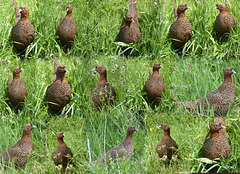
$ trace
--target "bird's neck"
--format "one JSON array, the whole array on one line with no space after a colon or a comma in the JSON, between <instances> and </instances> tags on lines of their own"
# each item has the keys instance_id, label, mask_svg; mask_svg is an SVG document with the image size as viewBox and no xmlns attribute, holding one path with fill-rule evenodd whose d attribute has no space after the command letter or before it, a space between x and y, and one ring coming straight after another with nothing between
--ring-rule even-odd
<instances>
[{"instance_id":1,"label":"bird's neck","mask_svg":"<svg viewBox=\"0 0 240 174\"><path fill-rule=\"evenodd\" d=\"M128 133L125 141L132 142L133 142L133 138L132 137L133 133L131 132L132 133Z\"/></svg>"},{"instance_id":2,"label":"bird's neck","mask_svg":"<svg viewBox=\"0 0 240 174\"><path fill-rule=\"evenodd\" d=\"M185 12L180 12L178 15L178 19L181 18L185 17Z\"/></svg>"},{"instance_id":3,"label":"bird's neck","mask_svg":"<svg viewBox=\"0 0 240 174\"><path fill-rule=\"evenodd\" d=\"M159 74L159 70L153 69L153 73L154 75Z\"/></svg>"},{"instance_id":4,"label":"bird's neck","mask_svg":"<svg viewBox=\"0 0 240 174\"><path fill-rule=\"evenodd\" d=\"M133 22L128 22L130 21L126 22L125 21L125 25L129 27L131 27L133 24Z\"/></svg>"},{"instance_id":5,"label":"bird's neck","mask_svg":"<svg viewBox=\"0 0 240 174\"><path fill-rule=\"evenodd\" d=\"M227 13L229 13L228 9L224 9L220 11L220 14Z\"/></svg>"},{"instance_id":6,"label":"bird's neck","mask_svg":"<svg viewBox=\"0 0 240 174\"><path fill-rule=\"evenodd\" d=\"M20 79L20 74L13 74L13 79L15 80L16 79Z\"/></svg>"},{"instance_id":7,"label":"bird's neck","mask_svg":"<svg viewBox=\"0 0 240 174\"><path fill-rule=\"evenodd\" d=\"M25 142L27 140L31 140L30 133L23 132L22 139L25 139Z\"/></svg>"},{"instance_id":8,"label":"bird's neck","mask_svg":"<svg viewBox=\"0 0 240 174\"><path fill-rule=\"evenodd\" d=\"M66 17L72 17L72 13L67 13Z\"/></svg>"},{"instance_id":9,"label":"bird's neck","mask_svg":"<svg viewBox=\"0 0 240 174\"><path fill-rule=\"evenodd\" d=\"M28 16L21 16L21 21L25 21L28 20Z\"/></svg>"},{"instance_id":10,"label":"bird's neck","mask_svg":"<svg viewBox=\"0 0 240 174\"><path fill-rule=\"evenodd\" d=\"M107 82L107 75L105 74L100 74L99 81L102 82Z\"/></svg>"},{"instance_id":11,"label":"bird's neck","mask_svg":"<svg viewBox=\"0 0 240 174\"><path fill-rule=\"evenodd\" d=\"M163 136L170 136L170 130L168 131L164 131Z\"/></svg>"},{"instance_id":12,"label":"bird's neck","mask_svg":"<svg viewBox=\"0 0 240 174\"><path fill-rule=\"evenodd\" d=\"M224 75L224 83L232 83L232 80L231 75Z\"/></svg>"},{"instance_id":13,"label":"bird's neck","mask_svg":"<svg viewBox=\"0 0 240 174\"><path fill-rule=\"evenodd\" d=\"M211 137L218 137L216 138L220 137L220 136L219 132L213 132L211 135Z\"/></svg>"},{"instance_id":14,"label":"bird's neck","mask_svg":"<svg viewBox=\"0 0 240 174\"><path fill-rule=\"evenodd\" d=\"M64 144L65 144L63 140L63 138L59 138L58 141L58 146L60 146Z\"/></svg>"},{"instance_id":15,"label":"bird's neck","mask_svg":"<svg viewBox=\"0 0 240 174\"><path fill-rule=\"evenodd\" d=\"M65 80L65 74L57 74L56 80L61 80L61 81Z\"/></svg>"}]
</instances>

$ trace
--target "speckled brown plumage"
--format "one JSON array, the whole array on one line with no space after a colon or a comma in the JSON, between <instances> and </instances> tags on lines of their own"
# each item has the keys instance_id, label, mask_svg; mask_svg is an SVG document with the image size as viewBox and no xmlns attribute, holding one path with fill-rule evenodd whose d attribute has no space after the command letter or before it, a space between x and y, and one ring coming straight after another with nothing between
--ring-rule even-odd
<instances>
[{"instance_id":1,"label":"speckled brown plumage","mask_svg":"<svg viewBox=\"0 0 240 174\"><path fill-rule=\"evenodd\" d=\"M98 82L94 90L93 91L92 97L92 101L97 108L103 107L101 106L104 104L109 104L107 103L113 104L116 98L116 94L115 89L111 86L107 80L107 72L105 67L101 65L97 65L93 70L97 71L100 75L99 81Z\"/></svg>"},{"instance_id":2,"label":"speckled brown plumage","mask_svg":"<svg viewBox=\"0 0 240 174\"><path fill-rule=\"evenodd\" d=\"M4 164L9 161L14 161L14 163L16 167L20 167L27 163L28 157L29 159L32 153L33 149L33 147L32 140L30 134L32 130L35 126L31 124L26 124L23 129L23 133L22 137L18 142L7 149L0 154L0 163L3 164Z\"/></svg>"},{"instance_id":3,"label":"speckled brown plumage","mask_svg":"<svg viewBox=\"0 0 240 174\"><path fill-rule=\"evenodd\" d=\"M13 78L12 82L8 74L8 88L7 95L11 103L15 108L20 109L23 103L25 98L27 95L27 89L24 83L20 77L20 74L23 69L19 68L21 67L17 67L13 69Z\"/></svg>"},{"instance_id":4,"label":"speckled brown plumage","mask_svg":"<svg viewBox=\"0 0 240 174\"><path fill-rule=\"evenodd\" d=\"M57 135L58 144L52 155L52 160L54 161L55 165L61 165L59 164L63 165L63 168L66 168L67 166L67 164L71 163L73 156L73 155L70 148L64 143L63 138L65 136L63 132L59 132Z\"/></svg>"},{"instance_id":5,"label":"speckled brown plumage","mask_svg":"<svg viewBox=\"0 0 240 174\"><path fill-rule=\"evenodd\" d=\"M178 49L184 46L187 41L191 39L192 33L192 26L191 24L185 15L185 10L189 8L187 5L188 4L181 4L178 6L177 13L178 17L176 21L171 25L170 30L170 37L175 48Z\"/></svg>"},{"instance_id":6,"label":"speckled brown plumage","mask_svg":"<svg viewBox=\"0 0 240 174\"><path fill-rule=\"evenodd\" d=\"M121 160L125 155L127 161L130 157L133 151L133 145L134 145L132 136L133 134L133 132L139 130L134 126L130 126L127 131L127 136L125 140L120 144L119 144L111 149L98 160L92 162L92 165L96 165L97 162L98 164L107 162L107 164L109 164L111 158L114 163L117 159L117 157Z\"/></svg>"},{"instance_id":7,"label":"speckled brown plumage","mask_svg":"<svg viewBox=\"0 0 240 174\"><path fill-rule=\"evenodd\" d=\"M58 35L61 42L63 46L69 49L70 48L73 41L74 41L75 37L78 33L77 25L75 23L73 18L72 17L72 8L69 4L66 8L67 10L67 14L66 16L61 22L58 29Z\"/></svg>"},{"instance_id":8,"label":"speckled brown plumage","mask_svg":"<svg viewBox=\"0 0 240 174\"><path fill-rule=\"evenodd\" d=\"M159 64L161 63L155 63L153 67L153 74L150 73L149 75L149 79L146 81L145 86L145 90L150 101L153 105L157 105L158 101L165 89L165 86L160 74L159 73L159 69L163 67Z\"/></svg>"},{"instance_id":9,"label":"speckled brown plumage","mask_svg":"<svg viewBox=\"0 0 240 174\"><path fill-rule=\"evenodd\" d=\"M60 65L62 66L58 66L56 75L56 79L53 83L48 86L46 94L46 98L48 102L49 106L53 113L57 113L63 109L63 107L70 102L70 99L72 91L71 88L67 82L65 78L65 74L67 71L65 65Z\"/></svg>"},{"instance_id":10,"label":"speckled brown plumage","mask_svg":"<svg viewBox=\"0 0 240 174\"><path fill-rule=\"evenodd\" d=\"M12 32L12 37L13 43L16 48L19 52L24 50L25 49L33 42L34 38L35 31L34 27L31 23L29 19L29 10L27 7L23 6L20 7L21 18L19 22L14 26L13 25Z\"/></svg>"},{"instance_id":11,"label":"speckled brown plumage","mask_svg":"<svg viewBox=\"0 0 240 174\"><path fill-rule=\"evenodd\" d=\"M156 151L160 158L161 158L165 155L166 155L168 160L171 160L172 159L172 155L174 155L177 151L178 147L175 141L171 138L170 133L170 128L167 124L163 124L159 127L162 128L164 131L163 135L160 141L157 145Z\"/></svg>"},{"instance_id":12,"label":"speckled brown plumage","mask_svg":"<svg viewBox=\"0 0 240 174\"><path fill-rule=\"evenodd\" d=\"M219 129L220 130L223 128L225 128L221 123L215 122L211 125L210 130L210 137L205 140L202 151L204 156L212 160L213 159L218 158L223 159L221 158L226 158L229 156L231 149L231 147L227 140L227 138L223 135L219 133Z\"/></svg>"},{"instance_id":13,"label":"speckled brown plumage","mask_svg":"<svg viewBox=\"0 0 240 174\"><path fill-rule=\"evenodd\" d=\"M218 33L219 37L220 37L227 33L231 33L229 32L236 27L237 23L236 19L228 10L226 4L222 3L218 3L215 7L216 9L220 10L220 11L219 15L216 17L215 24L215 28Z\"/></svg>"},{"instance_id":14,"label":"speckled brown plumage","mask_svg":"<svg viewBox=\"0 0 240 174\"><path fill-rule=\"evenodd\" d=\"M121 42L128 43L135 43L139 42L140 38L141 38L141 34L140 30L138 26L138 19L137 14L136 1L134 0L129 0L129 7L127 15L125 18L125 24L121 27L119 35L119 39Z\"/></svg>"},{"instance_id":15,"label":"speckled brown plumage","mask_svg":"<svg viewBox=\"0 0 240 174\"><path fill-rule=\"evenodd\" d=\"M222 85L217 89L207 94L205 98L205 96L200 99L197 100L192 102L178 102L179 105L184 105L186 109L195 108L199 111L200 111L200 109L208 110L209 108L213 108L215 112L216 115L225 115L232 106L233 106L236 99L236 91L234 83L232 81L231 75L235 72L232 67L227 67L224 71L224 81Z\"/></svg>"}]
</instances>

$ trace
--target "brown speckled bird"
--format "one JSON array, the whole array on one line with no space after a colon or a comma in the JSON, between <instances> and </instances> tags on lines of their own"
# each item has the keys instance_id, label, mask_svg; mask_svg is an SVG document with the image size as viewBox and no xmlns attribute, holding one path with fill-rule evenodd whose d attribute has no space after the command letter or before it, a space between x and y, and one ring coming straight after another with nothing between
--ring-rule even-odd
<instances>
[{"instance_id":1,"label":"brown speckled bird","mask_svg":"<svg viewBox=\"0 0 240 174\"><path fill-rule=\"evenodd\" d=\"M187 4L181 4L178 6L177 13L178 17L176 21L171 25L170 30L170 37L175 48L178 49L184 46L187 41L191 39L192 33L192 26L191 24L185 15L185 9L186 11L189 7L188 8Z\"/></svg>"},{"instance_id":2,"label":"brown speckled bird","mask_svg":"<svg viewBox=\"0 0 240 174\"><path fill-rule=\"evenodd\" d=\"M21 15L21 18L15 26L13 26L12 31L12 37L13 43L17 50L20 52L24 50L33 42L34 38L35 31L34 27L31 23L29 19L29 10L27 7L23 6L21 6L19 12L20 10ZM16 20L17 22L17 19Z\"/></svg>"},{"instance_id":3,"label":"brown speckled bird","mask_svg":"<svg viewBox=\"0 0 240 174\"><path fill-rule=\"evenodd\" d=\"M48 86L46 94L46 98L48 102L49 106L53 113L57 113L63 109L70 101L72 91L71 88L67 82L65 78L65 74L67 71L65 65L60 65L62 66L58 66L56 75L56 79L53 83Z\"/></svg>"},{"instance_id":4,"label":"brown speckled bird","mask_svg":"<svg viewBox=\"0 0 240 174\"><path fill-rule=\"evenodd\" d=\"M4 164L9 161L14 161L14 163L16 167L20 167L27 163L28 159L31 155L33 150L33 146L32 141L30 134L33 128L35 128L35 126L31 124L26 124L23 129L23 133L22 137L18 142L7 149L0 154L0 164Z\"/></svg>"},{"instance_id":5,"label":"brown speckled bird","mask_svg":"<svg viewBox=\"0 0 240 174\"><path fill-rule=\"evenodd\" d=\"M221 158L226 158L229 156L231 149L231 147L227 140L227 138L223 135L219 133L219 129L220 130L226 127L221 124L222 123L215 122L211 124L210 131L210 137L205 140L202 151L204 156L212 160L213 159L218 158L223 159Z\"/></svg>"},{"instance_id":6,"label":"brown speckled bird","mask_svg":"<svg viewBox=\"0 0 240 174\"><path fill-rule=\"evenodd\" d=\"M161 63L155 63L153 67L153 74L150 73L149 75L149 79L146 81L145 86L145 90L150 101L153 105L157 105L158 103L158 101L165 89L165 86L160 74L159 73L159 69L163 67L159 64Z\"/></svg>"},{"instance_id":7,"label":"brown speckled bird","mask_svg":"<svg viewBox=\"0 0 240 174\"><path fill-rule=\"evenodd\" d=\"M21 109L22 103L23 105L24 100L27 95L27 89L24 83L20 77L20 74L23 69L19 68L21 67L17 67L13 69L13 80L10 79L9 74L8 77L8 88L7 95L10 101L15 108L20 109Z\"/></svg>"},{"instance_id":8,"label":"brown speckled bird","mask_svg":"<svg viewBox=\"0 0 240 174\"><path fill-rule=\"evenodd\" d=\"M220 12L219 14L216 18L215 24L215 28L218 33L219 37L222 37L224 34L229 33L230 33L230 31L236 27L237 23L236 19L228 10L226 4L222 3L218 3L215 7L216 9L220 10Z\"/></svg>"},{"instance_id":9,"label":"brown speckled bird","mask_svg":"<svg viewBox=\"0 0 240 174\"><path fill-rule=\"evenodd\" d=\"M125 18L125 24L121 27L119 35L119 39L121 42L128 43L135 43L139 42L140 38L141 38L141 34L140 30L138 26L138 19L137 14L136 1L134 0L129 0L129 7L127 15Z\"/></svg>"},{"instance_id":10,"label":"brown speckled bird","mask_svg":"<svg viewBox=\"0 0 240 174\"><path fill-rule=\"evenodd\" d=\"M134 131L138 131L138 129L134 126L130 126L127 131L127 136L125 140L120 144L119 144L111 149L98 160L94 161L90 164L95 165L96 165L97 162L98 164L107 162L108 165L110 163L110 159L112 159L115 163L118 157L121 161L124 155L128 161L133 151L133 145L134 145L132 136Z\"/></svg>"},{"instance_id":11,"label":"brown speckled bird","mask_svg":"<svg viewBox=\"0 0 240 174\"><path fill-rule=\"evenodd\" d=\"M95 67L97 68L92 69L94 70L92 71L97 71L100 75L100 77L95 89L93 91L92 97L92 101L97 108L99 108L104 104L109 104L107 103L113 104L116 98L116 94L115 89L111 86L107 80L107 72L105 67L101 65L99 65Z\"/></svg>"},{"instance_id":12,"label":"brown speckled bird","mask_svg":"<svg viewBox=\"0 0 240 174\"><path fill-rule=\"evenodd\" d=\"M65 136L63 132L60 132L57 134L58 144L52 155L52 159L57 166L61 164L63 166L64 170L70 162L71 163L73 156L73 155L70 148L64 143L63 138Z\"/></svg>"},{"instance_id":13,"label":"brown speckled bird","mask_svg":"<svg viewBox=\"0 0 240 174\"><path fill-rule=\"evenodd\" d=\"M66 46L67 49L70 49L71 45L75 38L75 37L78 33L77 25L75 23L73 18L72 17L72 8L69 4L66 8L67 9L67 13L66 17L62 20L61 21L61 22L58 29L58 35L61 42L64 47Z\"/></svg>"},{"instance_id":14,"label":"brown speckled bird","mask_svg":"<svg viewBox=\"0 0 240 174\"><path fill-rule=\"evenodd\" d=\"M162 128L164 131L163 135L160 141L157 145L156 151L160 158L163 158L164 155L166 155L168 160L171 160L173 155L177 153L178 147L175 141L171 138L170 133L170 128L167 124L163 124L159 127Z\"/></svg>"},{"instance_id":15,"label":"brown speckled bird","mask_svg":"<svg viewBox=\"0 0 240 174\"><path fill-rule=\"evenodd\" d=\"M232 106L233 106L236 99L236 91L234 83L232 81L231 75L234 73L236 73L233 69L232 67L227 67L224 71L224 81L222 85L217 89L207 94L205 98L205 96L200 99L197 100L192 102L177 102L178 105L184 105L185 108L190 109L191 107L197 109L199 112L200 110L201 109L208 110L209 108L213 108L215 112L216 115L225 115Z\"/></svg>"}]
</instances>

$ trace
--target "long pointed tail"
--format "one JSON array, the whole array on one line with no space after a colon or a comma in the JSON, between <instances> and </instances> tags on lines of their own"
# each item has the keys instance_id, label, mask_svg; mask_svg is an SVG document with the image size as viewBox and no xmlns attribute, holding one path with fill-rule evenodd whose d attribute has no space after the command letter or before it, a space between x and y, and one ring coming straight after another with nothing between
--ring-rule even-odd
<instances>
[{"instance_id":1,"label":"long pointed tail","mask_svg":"<svg viewBox=\"0 0 240 174\"><path fill-rule=\"evenodd\" d=\"M54 66L54 71L52 81L53 83L56 79L56 74L58 66L60 66L59 62L57 58L58 57L55 57Z\"/></svg>"},{"instance_id":2,"label":"long pointed tail","mask_svg":"<svg viewBox=\"0 0 240 174\"><path fill-rule=\"evenodd\" d=\"M130 16L132 16L134 21L137 23L138 23L137 9L136 5L136 1L134 0L129 0L129 7L127 15Z\"/></svg>"},{"instance_id":3,"label":"long pointed tail","mask_svg":"<svg viewBox=\"0 0 240 174\"><path fill-rule=\"evenodd\" d=\"M21 17L18 6L17 7L16 0L13 0L13 2L15 10L15 22L18 23Z\"/></svg>"},{"instance_id":4,"label":"long pointed tail","mask_svg":"<svg viewBox=\"0 0 240 174\"><path fill-rule=\"evenodd\" d=\"M190 109L197 108L197 104L198 100L197 101L183 102L176 102L174 103L181 107L183 107L187 109Z\"/></svg>"},{"instance_id":5,"label":"long pointed tail","mask_svg":"<svg viewBox=\"0 0 240 174\"><path fill-rule=\"evenodd\" d=\"M176 3L172 2L173 3L174 17L174 21L176 21L178 17L177 13L177 9L175 4Z\"/></svg>"},{"instance_id":6,"label":"long pointed tail","mask_svg":"<svg viewBox=\"0 0 240 174\"><path fill-rule=\"evenodd\" d=\"M8 74L8 87L12 82L12 81L9 75L9 72Z\"/></svg>"}]
</instances>

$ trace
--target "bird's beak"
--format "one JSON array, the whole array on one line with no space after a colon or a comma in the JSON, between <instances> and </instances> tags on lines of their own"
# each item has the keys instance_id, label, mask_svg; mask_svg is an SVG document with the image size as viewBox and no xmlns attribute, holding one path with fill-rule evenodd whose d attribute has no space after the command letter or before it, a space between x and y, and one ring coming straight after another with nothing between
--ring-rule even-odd
<instances>
[{"instance_id":1,"label":"bird's beak","mask_svg":"<svg viewBox=\"0 0 240 174\"><path fill-rule=\"evenodd\" d=\"M22 9L19 9L19 13L21 13Z\"/></svg>"},{"instance_id":2,"label":"bird's beak","mask_svg":"<svg viewBox=\"0 0 240 174\"><path fill-rule=\"evenodd\" d=\"M131 21L134 22L133 18L132 17Z\"/></svg>"},{"instance_id":3,"label":"bird's beak","mask_svg":"<svg viewBox=\"0 0 240 174\"><path fill-rule=\"evenodd\" d=\"M92 71L96 71L96 68L93 68Z\"/></svg>"},{"instance_id":4,"label":"bird's beak","mask_svg":"<svg viewBox=\"0 0 240 174\"><path fill-rule=\"evenodd\" d=\"M161 124L160 126L157 127L161 128Z\"/></svg>"},{"instance_id":5,"label":"bird's beak","mask_svg":"<svg viewBox=\"0 0 240 174\"><path fill-rule=\"evenodd\" d=\"M161 66L160 64L160 68L163 68L162 64Z\"/></svg>"},{"instance_id":6,"label":"bird's beak","mask_svg":"<svg viewBox=\"0 0 240 174\"><path fill-rule=\"evenodd\" d=\"M226 127L224 125L220 125L222 126L220 127L225 129Z\"/></svg>"},{"instance_id":7,"label":"bird's beak","mask_svg":"<svg viewBox=\"0 0 240 174\"><path fill-rule=\"evenodd\" d=\"M187 10L188 9L191 7L187 6Z\"/></svg>"},{"instance_id":8,"label":"bird's beak","mask_svg":"<svg viewBox=\"0 0 240 174\"><path fill-rule=\"evenodd\" d=\"M21 71L23 71L25 70L21 68Z\"/></svg>"},{"instance_id":9,"label":"bird's beak","mask_svg":"<svg viewBox=\"0 0 240 174\"><path fill-rule=\"evenodd\" d=\"M217 5L216 7L215 5L214 9L218 9Z\"/></svg>"},{"instance_id":10,"label":"bird's beak","mask_svg":"<svg viewBox=\"0 0 240 174\"><path fill-rule=\"evenodd\" d=\"M69 8L67 8L67 13L69 10Z\"/></svg>"},{"instance_id":11,"label":"bird's beak","mask_svg":"<svg viewBox=\"0 0 240 174\"><path fill-rule=\"evenodd\" d=\"M65 134L62 135L65 137Z\"/></svg>"},{"instance_id":12,"label":"bird's beak","mask_svg":"<svg viewBox=\"0 0 240 174\"><path fill-rule=\"evenodd\" d=\"M237 73L233 70L232 69L232 73L236 74Z\"/></svg>"},{"instance_id":13,"label":"bird's beak","mask_svg":"<svg viewBox=\"0 0 240 174\"><path fill-rule=\"evenodd\" d=\"M36 128L36 126L34 125L31 126L34 128Z\"/></svg>"},{"instance_id":14,"label":"bird's beak","mask_svg":"<svg viewBox=\"0 0 240 174\"><path fill-rule=\"evenodd\" d=\"M136 129L135 127L135 131L138 131L137 127Z\"/></svg>"},{"instance_id":15,"label":"bird's beak","mask_svg":"<svg viewBox=\"0 0 240 174\"><path fill-rule=\"evenodd\" d=\"M64 71L67 72L68 71L65 67Z\"/></svg>"}]
</instances>

